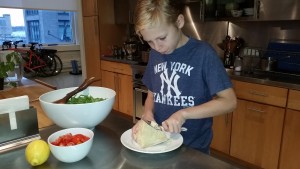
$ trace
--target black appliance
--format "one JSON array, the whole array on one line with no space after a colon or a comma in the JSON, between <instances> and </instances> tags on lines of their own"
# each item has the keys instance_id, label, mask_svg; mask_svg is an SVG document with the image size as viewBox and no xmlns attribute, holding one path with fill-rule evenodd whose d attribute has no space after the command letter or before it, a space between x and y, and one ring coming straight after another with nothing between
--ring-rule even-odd
<instances>
[{"instance_id":1,"label":"black appliance","mask_svg":"<svg viewBox=\"0 0 300 169\"><path fill-rule=\"evenodd\" d=\"M292 42L294 43L286 42L271 42L268 44L267 51L271 51L266 53L267 57L271 57L277 60L276 70L278 71L290 73L294 73L299 74L300 72L300 43Z\"/></svg>"}]
</instances>

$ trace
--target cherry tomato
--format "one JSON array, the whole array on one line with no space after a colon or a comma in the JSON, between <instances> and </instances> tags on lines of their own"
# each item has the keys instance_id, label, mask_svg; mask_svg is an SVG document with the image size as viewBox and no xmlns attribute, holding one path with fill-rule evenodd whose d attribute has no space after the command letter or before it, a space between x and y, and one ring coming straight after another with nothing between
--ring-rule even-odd
<instances>
[{"instance_id":1,"label":"cherry tomato","mask_svg":"<svg viewBox=\"0 0 300 169\"><path fill-rule=\"evenodd\" d=\"M75 144L79 144L82 143L81 139L81 135L76 134L76 135L73 136L72 140Z\"/></svg>"},{"instance_id":2,"label":"cherry tomato","mask_svg":"<svg viewBox=\"0 0 300 169\"><path fill-rule=\"evenodd\" d=\"M70 146L80 144L90 139L86 136L82 134L77 134L73 135L70 133L67 134L63 135L56 139L55 141L51 142L53 145L60 146Z\"/></svg>"},{"instance_id":3,"label":"cherry tomato","mask_svg":"<svg viewBox=\"0 0 300 169\"><path fill-rule=\"evenodd\" d=\"M62 136L60 137L62 137L62 141L60 142L62 142L63 146L67 146L70 141L71 143L72 139L72 135L73 134L69 133L67 134L66 134Z\"/></svg>"}]
</instances>

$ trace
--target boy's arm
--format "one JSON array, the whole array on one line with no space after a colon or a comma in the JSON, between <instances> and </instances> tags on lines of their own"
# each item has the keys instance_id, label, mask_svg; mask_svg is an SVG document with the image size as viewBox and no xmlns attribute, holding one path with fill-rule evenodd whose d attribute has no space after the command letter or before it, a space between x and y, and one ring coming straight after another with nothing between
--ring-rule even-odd
<instances>
[{"instance_id":1,"label":"boy's arm","mask_svg":"<svg viewBox=\"0 0 300 169\"><path fill-rule=\"evenodd\" d=\"M203 104L179 110L162 123L162 127L163 126L165 130L172 132L180 132L181 127L187 119L199 119L211 117L231 112L236 108L237 102L236 96L234 90L230 88L217 93L217 96L212 100Z\"/></svg>"},{"instance_id":2,"label":"boy's arm","mask_svg":"<svg viewBox=\"0 0 300 169\"><path fill-rule=\"evenodd\" d=\"M154 107L153 98L154 97L152 92L149 90L148 89L147 97L145 101L144 108L144 112L142 116L142 119L150 121L154 121L153 108Z\"/></svg>"}]
</instances>

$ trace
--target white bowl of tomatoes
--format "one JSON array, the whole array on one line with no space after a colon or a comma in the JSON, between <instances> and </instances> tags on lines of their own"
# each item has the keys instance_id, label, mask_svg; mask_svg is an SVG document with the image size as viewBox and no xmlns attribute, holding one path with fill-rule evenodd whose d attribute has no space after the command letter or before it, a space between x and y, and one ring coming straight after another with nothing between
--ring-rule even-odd
<instances>
[{"instance_id":1,"label":"white bowl of tomatoes","mask_svg":"<svg viewBox=\"0 0 300 169\"><path fill-rule=\"evenodd\" d=\"M67 163L77 162L87 156L92 146L94 136L94 132L92 130L84 128L70 128L68 129L64 129L56 132L50 135L47 140L52 154L57 160Z\"/></svg>"},{"instance_id":2,"label":"white bowl of tomatoes","mask_svg":"<svg viewBox=\"0 0 300 169\"><path fill-rule=\"evenodd\" d=\"M63 128L74 128L79 127L92 129L93 128L104 120L108 116L111 111L114 104L116 93L115 91L109 88L94 86L89 86L88 88L80 92L73 96L71 100L77 100L76 103L62 104L53 103L53 102L62 98L68 93L76 89L76 87L65 88L48 92L44 94L39 97L40 104L43 110L48 117L57 125ZM92 101L90 100L100 99L100 101ZM73 99L73 97L77 98L79 99Z\"/></svg>"}]
</instances>

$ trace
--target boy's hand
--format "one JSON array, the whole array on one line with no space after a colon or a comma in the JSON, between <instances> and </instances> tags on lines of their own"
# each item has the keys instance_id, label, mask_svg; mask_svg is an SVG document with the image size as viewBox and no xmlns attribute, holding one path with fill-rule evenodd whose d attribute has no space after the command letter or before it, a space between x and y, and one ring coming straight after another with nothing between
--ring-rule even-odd
<instances>
[{"instance_id":1,"label":"boy's hand","mask_svg":"<svg viewBox=\"0 0 300 169\"><path fill-rule=\"evenodd\" d=\"M132 128L132 136L133 140L135 140L136 142L137 136L136 138L136 134L138 130L138 126L141 120L139 120Z\"/></svg>"},{"instance_id":2,"label":"boy's hand","mask_svg":"<svg viewBox=\"0 0 300 169\"><path fill-rule=\"evenodd\" d=\"M163 123L162 121L162 125L165 131L171 132L174 133L179 133L181 132L181 128L184 123L186 119L185 119L180 111L177 112L172 115L166 120Z\"/></svg>"},{"instance_id":3,"label":"boy's hand","mask_svg":"<svg viewBox=\"0 0 300 169\"><path fill-rule=\"evenodd\" d=\"M153 117L151 116L149 116L143 115L141 120L140 119L132 128L132 137L135 141L136 139L136 134L138 130L138 126L141 122L142 119L143 120L150 121L154 121Z\"/></svg>"}]
</instances>

